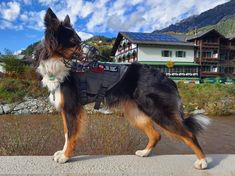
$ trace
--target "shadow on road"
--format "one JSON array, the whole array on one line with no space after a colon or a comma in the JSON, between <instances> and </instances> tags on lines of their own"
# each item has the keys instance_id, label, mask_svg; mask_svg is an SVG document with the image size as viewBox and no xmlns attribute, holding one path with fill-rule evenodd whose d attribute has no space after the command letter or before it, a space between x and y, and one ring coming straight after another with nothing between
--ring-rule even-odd
<instances>
[{"instance_id":1,"label":"shadow on road","mask_svg":"<svg viewBox=\"0 0 235 176\"><path fill-rule=\"evenodd\" d=\"M89 160L93 160L103 158L108 157L110 156L100 155L98 156L77 156L70 159L69 162L72 162L70 163L75 162Z\"/></svg>"},{"instance_id":2,"label":"shadow on road","mask_svg":"<svg viewBox=\"0 0 235 176\"><path fill-rule=\"evenodd\" d=\"M208 160L209 164L208 165L208 169L211 169L218 166L220 163L228 157L228 155L214 155L213 157L209 157Z\"/></svg>"}]
</instances>

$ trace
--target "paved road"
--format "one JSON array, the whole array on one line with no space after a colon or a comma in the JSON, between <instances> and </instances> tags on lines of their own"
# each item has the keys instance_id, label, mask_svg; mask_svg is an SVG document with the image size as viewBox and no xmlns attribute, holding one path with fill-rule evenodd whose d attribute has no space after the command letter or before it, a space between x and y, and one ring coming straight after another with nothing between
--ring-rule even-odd
<instances>
[{"instance_id":1,"label":"paved road","mask_svg":"<svg viewBox=\"0 0 235 176\"><path fill-rule=\"evenodd\" d=\"M22 156L0 157L0 174L4 175L8 174L27 175L35 174L52 175L103 175L133 175L154 176L158 175L165 176L235 176L235 155L208 155L209 169L201 171L193 168L193 163L195 159L195 155L165 155L153 156L146 158L141 158L136 156L130 155L125 155L109 156L105 156L84 156L74 157L69 163L63 164L58 164L52 161L52 157L48 156Z\"/></svg>"}]
</instances>

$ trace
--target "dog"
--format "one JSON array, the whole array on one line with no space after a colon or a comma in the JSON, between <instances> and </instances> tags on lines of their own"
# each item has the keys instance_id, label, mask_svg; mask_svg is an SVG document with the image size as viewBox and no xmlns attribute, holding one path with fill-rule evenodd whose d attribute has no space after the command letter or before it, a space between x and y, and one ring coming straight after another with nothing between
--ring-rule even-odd
<instances>
[{"instance_id":1,"label":"dog","mask_svg":"<svg viewBox=\"0 0 235 176\"><path fill-rule=\"evenodd\" d=\"M147 136L149 140L145 149L136 151L136 155L142 157L147 157L161 138L160 133L154 127L154 123L173 137L182 141L193 150L197 157L194 167L198 169L207 169L207 164L206 157L197 140L196 135L206 127L209 123L209 119L205 116L198 114L185 118L183 107L176 84L163 73L147 65L143 65L138 63L131 63L128 67L121 80L110 89L105 92L105 102L109 108L119 105L124 115L133 126L143 131ZM63 120L65 139L65 143L63 149L54 154L54 161L61 163L65 163L73 156L73 152L83 124L82 122L86 115L80 95L79 75L64 65L64 60L70 61L72 55L81 53L81 40L71 25L68 14L63 21L59 20L53 11L49 8L46 13L44 18L45 30L45 36L43 41L37 46L36 53L36 58L39 62L38 71L42 76L42 84L47 87L50 93L49 99L60 112Z\"/></svg>"}]
</instances>

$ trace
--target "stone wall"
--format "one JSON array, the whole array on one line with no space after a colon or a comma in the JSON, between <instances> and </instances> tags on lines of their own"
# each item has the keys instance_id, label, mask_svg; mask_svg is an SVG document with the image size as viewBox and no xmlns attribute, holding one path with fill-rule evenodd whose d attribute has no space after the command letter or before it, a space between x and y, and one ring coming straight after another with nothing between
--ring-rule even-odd
<instances>
[{"instance_id":1,"label":"stone wall","mask_svg":"<svg viewBox=\"0 0 235 176\"><path fill-rule=\"evenodd\" d=\"M9 104L0 104L0 115L7 114L21 115L36 114L46 114L55 112L55 110L53 106L50 103L47 97L41 97L36 99L31 97L25 97L23 101Z\"/></svg>"}]
</instances>

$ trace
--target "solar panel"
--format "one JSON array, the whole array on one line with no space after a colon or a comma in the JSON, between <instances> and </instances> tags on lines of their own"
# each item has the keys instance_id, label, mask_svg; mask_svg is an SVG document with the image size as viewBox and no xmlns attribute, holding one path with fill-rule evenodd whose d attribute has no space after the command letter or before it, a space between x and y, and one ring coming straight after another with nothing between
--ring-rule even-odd
<instances>
[{"instance_id":1,"label":"solar panel","mask_svg":"<svg viewBox=\"0 0 235 176\"><path fill-rule=\"evenodd\" d=\"M129 38L133 40L144 41L152 41L169 42L180 42L179 40L172 36L167 34L145 33L139 33L129 32L125 32L125 33Z\"/></svg>"}]
</instances>

